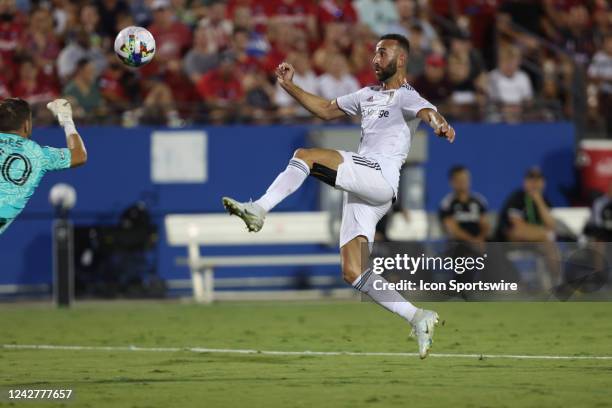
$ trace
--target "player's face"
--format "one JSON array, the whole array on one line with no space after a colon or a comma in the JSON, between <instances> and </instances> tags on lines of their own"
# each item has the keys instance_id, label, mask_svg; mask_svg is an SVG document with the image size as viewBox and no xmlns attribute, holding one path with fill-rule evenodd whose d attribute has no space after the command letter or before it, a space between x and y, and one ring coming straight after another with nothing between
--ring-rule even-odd
<instances>
[{"instance_id":1,"label":"player's face","mask_svg":"<svg viewBox=\"0 0 612 408\"><path fill-rule=\"evenodd\" d=\"M451 186L455 192L460 193L464 193L469 192L471 183L470 173L467 171L460 171L453 176L451 180Z\"/></svg>"},{"instance_id":2,"label":"player's face","mask_svg":"<svg viewBox=\"0 0 612 408\"><path fill-rule=\"evenodd\" d=\"M384 82L393 76L397 71L397 67L399 52L397 44L391 40L381 40L376 47L376 52L372 62L373 67L378 80Z\"/></svg>"}]
</instances>

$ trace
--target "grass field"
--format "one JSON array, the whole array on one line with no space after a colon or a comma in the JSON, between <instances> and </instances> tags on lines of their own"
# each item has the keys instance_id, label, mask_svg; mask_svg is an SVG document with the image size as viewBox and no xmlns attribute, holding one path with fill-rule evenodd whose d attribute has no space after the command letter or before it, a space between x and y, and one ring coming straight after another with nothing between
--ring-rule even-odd
<instances>
[{"instance_id":1,"label":"grass field","mask_svg":"<svg viewBox=\"0 0 612 408\"><path fill-rule=\"evenodd\" d=\"M197 352L172 348L250 349L276 351L416 352L416 343L408 337L410 327L395 316L369 303L340 302L322 303L240 303L203 306L176 303L112 302L80 304L68 311L40 305L0 305L0 345L59 345L104 346L108 349L78 350L41 350L0 348L0 406L135 407L374 407L403 406L414 407L612 407L612 359L536 359L504 358L499 355L550 356L612 356L612 303L441 303L425 305L438 311L447 324L438 329L433 352L447 354L422 360L410 355L329 355L241 354L229 352ZM73 388L74 399L62 402L7 401L8 388ZM127 346L170 348L154 351L114 349ZM498 355L484 358L452 356L448 354Z\"/></svg>"}]
</instances>

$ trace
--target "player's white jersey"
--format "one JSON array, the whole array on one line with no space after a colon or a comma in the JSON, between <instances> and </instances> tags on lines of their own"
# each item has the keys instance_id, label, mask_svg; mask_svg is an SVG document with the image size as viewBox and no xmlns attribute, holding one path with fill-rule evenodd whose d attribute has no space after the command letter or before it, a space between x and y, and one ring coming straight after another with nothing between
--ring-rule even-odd
<instances>
[{"instance_id":1,"label":"player's white jersey","mask_svg":"<svg viewBox=\"0 0 612 408\"><path fill-rule=\"evenodd\" d=\"M406 84L399 88L392 90L384 90L380 87L365 87L356 92L337 98L336 102L339 108L349 115L360 115L362 134L358 154L377 161L381 168L383 176L391 186L396 194L398 189L400 169L407 157L410 147L412 136L415 132L420 121L416 116L419 111L424 108L437 109L432 104L423 98L410 85Z\"/></svg>"}]
</instances>

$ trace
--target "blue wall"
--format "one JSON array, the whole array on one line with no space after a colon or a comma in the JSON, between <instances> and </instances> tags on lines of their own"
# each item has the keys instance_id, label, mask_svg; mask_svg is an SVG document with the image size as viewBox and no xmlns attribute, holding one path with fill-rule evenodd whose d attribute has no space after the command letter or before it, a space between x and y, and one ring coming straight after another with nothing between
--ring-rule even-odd
<instances>
[{"instance_id":1,"label":"blue wall","mask_svg":"<svg viewBox=\"0 0 612 408\"><path fill-rule=\"evenodd\" d=\"M221 212L220 199L225 194L241 199L257 198L284 167L295 148L305 145L309 128L304 126L254 127L203 127L208 134L209 169L208 182L201 184L158 185L152 183L150 177L150 135L153 128L128 129L105 127L80 128L89 152L89 163L81 168L47 175L23 214L0 238L0 284L17 283L49 283L51 279L51 244L50 233L52 212L48 202L49 189L57 182L71 183L78 191L78 200L73 216L77 224L115 223L120 212L130 204L143 198L152 203L152 210L161 227L164 214L176 212ZM465 125L457 125L458 140L452 145L432 137L429 144L429 159L425 166L427 176L427 209L434 210L448 190L446 173L454 163L463 163L472 170L474 188L488 198L492 209L498 209L509 190L520 186L522 175L527 167L539 163L549 180L547 193L554 205L567 205L559 187L571 187L574 182L573 164L574 132L569 124L499 125ZM310 178L302 188L279 206L280 211L316 210L318 183ZM185 250L166 247L162 232L160 247L160 270L165 278L188 278L187 268L174 266L174 257L185 255ZM34 139L43 144L59 146L64 144L63 132L56 128L36 130ZM252 269L251 273L285 273L286 269ZM317 269L320 273L336 273L335 268Z\"/></svg>"}]
</instances>

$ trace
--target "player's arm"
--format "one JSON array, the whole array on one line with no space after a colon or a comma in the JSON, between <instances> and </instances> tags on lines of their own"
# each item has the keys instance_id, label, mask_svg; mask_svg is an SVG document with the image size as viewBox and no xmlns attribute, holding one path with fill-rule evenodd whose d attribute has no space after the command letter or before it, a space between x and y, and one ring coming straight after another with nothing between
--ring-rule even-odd
<instances>
[{"instance_id":1,"label":"player's arm","mask_svg":"<svg viewBox=\"0 0 612 408\"><path fill-rule=\"evenodd\" d=\"M435 110L430 108L423 108L418 111L417 116L426 123L430 125L434 129L434 133L439 136L445 138L452 143L455 138L455 131L442 115Z\"/></svg>"},{"instance_id":2,"label":"player's arm","mask_svg":"<svg viewBox=\"0 0 612 408\"><path fill-rule=\"evenodd\" d=\"M554 218L552 215L549 207L541 194L537 193L531 195L540 215L544 226L549 229L554 230L556 223Z\"/></svg>"},{"instance_id":3,"label":"player's arm","mask_svg":"<svg viewBox=\"0 0 612 408\"><path fill-rule=\"evenodd\" d=\"M451 216L447 216L443 218L443 224L450 238L454 240L465 241L473 241L477 238L472 235L461 227L457 221Z\"/></svg>"},{"instance_id":4,"label":"player's arm","mask_svg":"<svg viewBox=\"0 0 612 408\"><path fill-rule=\"evenodd\" d=\"M72 116L72 111L70 103L64 99L56 99L47 105L48 109L52 112L57 119L59 123L64 129L66 136L67 146L71 154L71 160L70 167L76 167L84 164L87 160L87 152L83 141L76 129Z\"/></svg>"},{"instance_id":5,"label":"player's arm","mask_svg":"<svg viewBox=\"0 0 612 408\"><path fill-rule=\"evenodd\" d=\"M480 233L477 238L478 238L484 241L488 236L490 232L491 228L491 227L490 223L486 214L482 214L480 217L479 223L480 229Z\"/></svg>"},{"instance_id":6,"label":"player's arm","mask_svg":"<svg viewBox=\"0 0 612 408\"><path fill-rule=\"evenodd\" d=\"M287 63L282 63L277 67L276 72L277 79L280 86L306 109L319 118L325 120L331 120L345 116L345 113L340 109L335 101L331 101L305 91L295 84L292 80L294 73L294 69L292 65Z\"/></svg>"}]
</instances>

